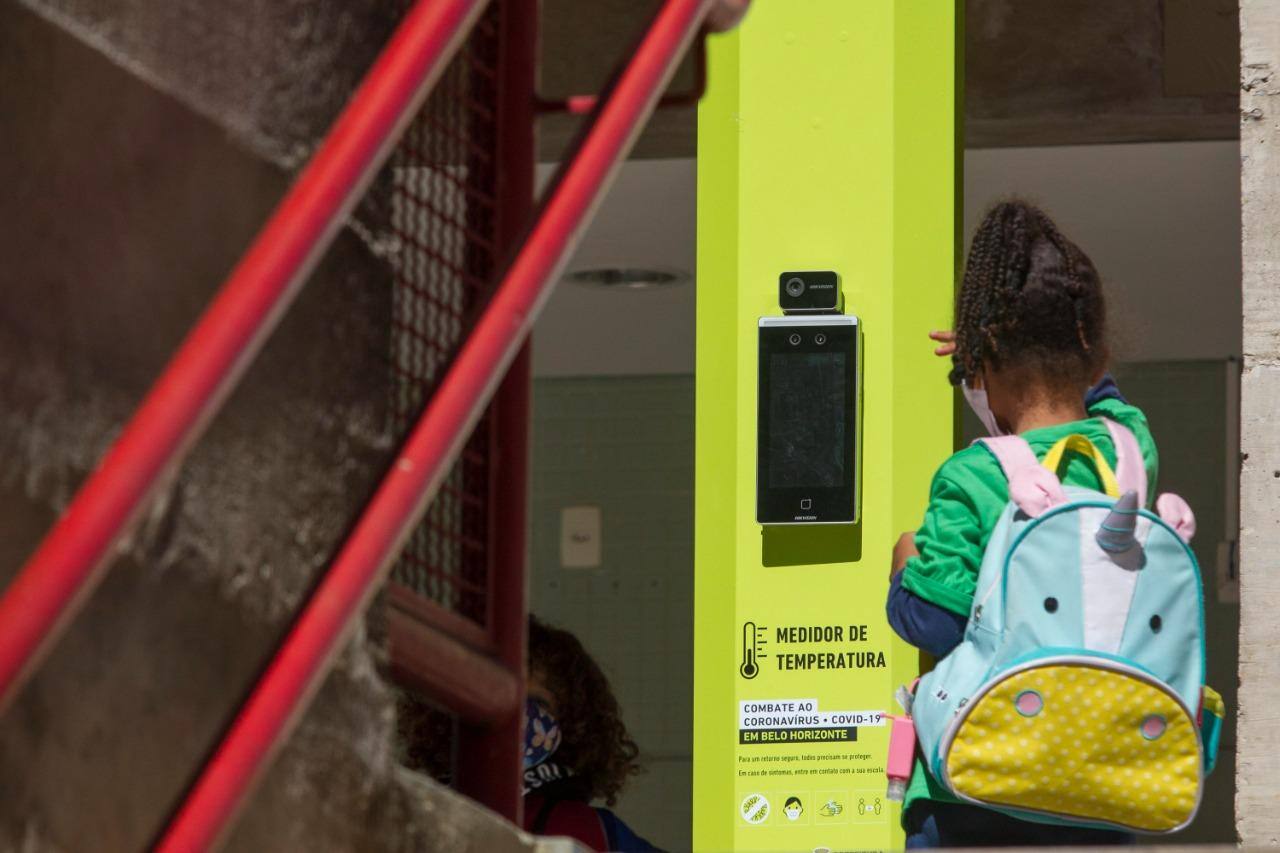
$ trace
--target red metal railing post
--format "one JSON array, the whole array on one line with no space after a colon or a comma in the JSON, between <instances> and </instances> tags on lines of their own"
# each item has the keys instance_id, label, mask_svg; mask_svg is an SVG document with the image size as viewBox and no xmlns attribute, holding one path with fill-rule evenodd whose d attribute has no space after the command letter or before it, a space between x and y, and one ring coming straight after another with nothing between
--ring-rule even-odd
<instances>
[{"instance_id":1,"label":"red metal railing post","mask_svg":"<svg viewBox=\"0 0 1280 853\"><path fill-rule=\"evenodd\" d=\"M215 844L319 687L334 658L379 587L508 368L518 354L567 259L705 15L711 0L665 0L646 36L597 113L583 143L555 185L533 229L370 502L159 843L161 853L206 849Z\"/></svg>"},{"instance_id":2,"label":"red metal railing post","mask_svg":"<svg viewBox=\"0 0 1280 853\"><path fill-rule=\"evenodd\" d=\"M122 535L143 510L164 474L178 465L257 353L381 165L488 0L419 0L405 17L316 152L173 357L119 437L0 600L0 712L100 580Z\"/></svg>"},{"instance_id":3,"label":"red metal railing post","mask_svg":"<svg viewBox=\"0 0 1280 853\"><path fill-rule=\"evenodd\" d=\"M504 719L482 726L464 720L460 725L455 778L457 789L514 822L522 821L523 704L527 643L528 440L531 382L531 358L527 342L508 371L495 397L491 443L495 475L490 489L491 515L489 550L491 554L487 622L497 660L517 677L520 689L515 709ZM535 137L534 133L538 0L498 0L506 4L500 36L501 69L498 81L499 123L497 242L502 252L514 250L528 223L534 194Z\"/></svg>"},{"instance_id":4,"label":"red metal railing post","mask_svg":"<svg viewBox=\"0 0 1280 853\"><path fill-rule=\"evenodd\" d=\"M531 373L530 347L526 344L517 356L495 398L495 430L497 465L493 498L495 515L494 563L490 587L490 622L499 661L519 678L520 695L512 714L486 725L462 721L455 778L457 789L518 824L522 818L522 788L524 723L523 702L526 666L527 624L527 544L528 435Z\"/></svg>"}]
</instances>

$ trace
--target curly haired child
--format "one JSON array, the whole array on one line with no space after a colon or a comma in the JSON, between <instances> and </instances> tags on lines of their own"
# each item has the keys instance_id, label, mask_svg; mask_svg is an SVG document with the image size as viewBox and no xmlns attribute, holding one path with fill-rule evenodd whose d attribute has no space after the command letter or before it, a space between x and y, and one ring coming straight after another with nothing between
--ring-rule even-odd
<instances>
[{"instance_id":1,"label":"curly haired child","mask_svg":"<svg viewBox=\"0 0 1280 853\"><path fill-rule=\"evenodd\" d=\"M1041 459L1058 440L1073 433L1085 436L1115 465L1117 452L1103 418L1125 425L1137 438L1153 495L1158 454L1144 414L1125 400L1107 374L1106 309L1101 282L1092 262L1041 210L1018 200L995 205L975 232L956 302L954 332L931 335L942 344L935 352L952 358L951 383L962 386L969 403L991 434L1018 434ZM980 444L951 455L935 474L922 527L902 536L894 550L887 610L890 623L903 639L939 658L962 642L984 549L1009 499L1008 484L996 458ZM1133 837L1121 832L1036 824L956 801L918 761L903 807L908 848L1014 845L1089 845L1131 843ZM1097 489L1101 487L1095 468L1082 458L1072 458L1060 473L1063 483Z\"/></svg>"},{"instance_id":2,"label":"curly haired child","mask_svg":"<svg viewBox=\"0 0 1280 853\"><path fill-rule=\"evenodd\" d=\"M622 721L621 712L606 676L574 635L530 617L529 634L528 720L525 751L525 829L541 835L568 835L600 851L651 851L657 849L641 838L609 809L590 805L593 800L601 800L611 807L629 777L641 771L637 759L640 751Z\"/></svg>"}]
</instances>

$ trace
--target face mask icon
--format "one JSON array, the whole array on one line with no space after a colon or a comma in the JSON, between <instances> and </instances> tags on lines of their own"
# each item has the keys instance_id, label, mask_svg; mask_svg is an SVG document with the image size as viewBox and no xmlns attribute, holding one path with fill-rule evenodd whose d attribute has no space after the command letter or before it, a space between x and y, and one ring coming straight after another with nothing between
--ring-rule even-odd
<instances>
[{"instance_id":1,"label":"face mask icon","mask_svg":"<svg viewBox=\"0 0 1280 853\"><path fill-rule=\"evenodd\" d=\"M789 821L797 821L803 813L804 809L800 799L796 797L791 797L784 803L784 813Z\"/></svg>"}]
</instances>

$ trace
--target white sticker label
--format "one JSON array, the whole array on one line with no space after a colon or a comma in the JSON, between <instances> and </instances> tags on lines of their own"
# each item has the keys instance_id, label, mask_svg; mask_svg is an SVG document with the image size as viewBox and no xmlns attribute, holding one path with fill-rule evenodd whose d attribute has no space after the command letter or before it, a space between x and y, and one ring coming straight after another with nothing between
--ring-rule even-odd
<instances>
[{"instance_id":1,"label":"white sticker label","mask_svg":"<svg viewBox=\"0 0 1280 853\"><path fill-rule=\"evenodd\" d=\"M817 699L804 699L750 700L740 701L740 729L792 729L822 727L867 727L882 726L886 724L885 713L881 710L825 711L820 710Z\"/></svg>"}]
</instances>

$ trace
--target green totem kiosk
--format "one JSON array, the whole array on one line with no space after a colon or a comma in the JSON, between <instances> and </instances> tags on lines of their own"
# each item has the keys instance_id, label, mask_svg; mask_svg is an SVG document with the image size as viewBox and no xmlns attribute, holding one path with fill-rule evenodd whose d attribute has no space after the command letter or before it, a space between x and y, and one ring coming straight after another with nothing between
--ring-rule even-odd
<instances>
[{"instance_id":1,"label":"green totem kiosk","mask_svg":"<svg viewBox=\"0 0 1280 853\"><path fill-rule=\"evenodd\" d=\"M959 245L957 227L960 176L959 53L962 8L954 0L758 0L737 33L711 41L710 88L700 108L698 150L697 391L695 610L694 846L698 850L864 850L902 847L898 805L885 799L884 763L894 691L917 674L917 653L894 637L884 618L891 550L898 534L919 525L933 471L953 449L953 396L926 334L949 323ZM843 309L828 313L782 318L789 292L805 308L795 273L807 283L836 281Z\"/></svg>"}]
</instances>

